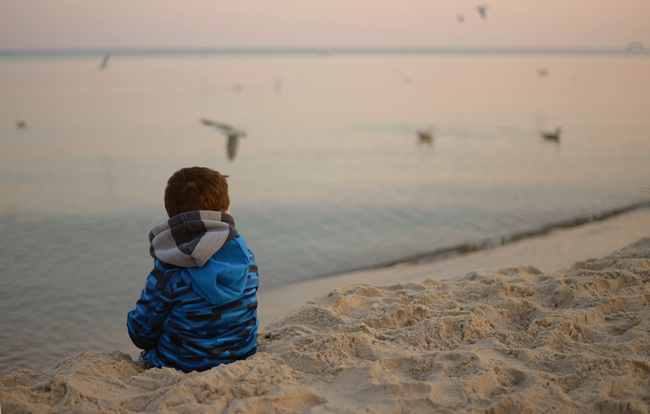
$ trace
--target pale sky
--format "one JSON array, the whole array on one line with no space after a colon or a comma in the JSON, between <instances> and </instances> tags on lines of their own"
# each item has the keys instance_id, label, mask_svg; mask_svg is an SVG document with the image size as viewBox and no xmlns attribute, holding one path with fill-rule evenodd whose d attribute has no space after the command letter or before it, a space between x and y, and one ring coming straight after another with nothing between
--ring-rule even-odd
<instances>
[{"instance_id":1,"label":"pale sky","mask_svg":"<svg viewBox=\"0 0 650 414\"><path fill-rule=\"evenodd\" d=\"M300 47L552 47L623 48L632 41L640 42L650 49L650 0L492 0L483 2L489 6L486 20L481 19L475 7L482 1L453 0L140 0L0 0L0 50L27 49L62 49L177 48ZM456 17L460 14L465 17L461 24Z\"/></svg>"}]
</instances>

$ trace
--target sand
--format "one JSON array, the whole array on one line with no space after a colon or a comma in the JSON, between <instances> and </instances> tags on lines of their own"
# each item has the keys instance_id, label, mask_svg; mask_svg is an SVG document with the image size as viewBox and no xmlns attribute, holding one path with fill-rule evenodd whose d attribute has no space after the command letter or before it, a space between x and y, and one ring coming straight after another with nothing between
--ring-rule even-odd
<instances>
[{"instance_id":1,"label":"sand","mask_svg":"<svg viewBox=\"0 0 650 414\"><path fill-rule=\"evenodd\" d=\"M262 286L258 296L261 311L259 315L261 326L263 327L303 305L307 299L323 296L336 288L352 283L368 283L378 285L392 284L398 282L420 282L428 278L439 280L449 279L464 275L472 271L497 269L507 267L534 265L544 272L551 274L570 266L577 260L606 256L616 250L650 234L650 209L645 208L600 221L595 221L576 227L556 230L544 236L526 239L494 248L448 258L440 261L411 264L403 264L390 267L360 271L295 283L284 286L280 289L269 290ZM132 355L137 355L134 347Z\"/></svg>"},{"instance_id":2,"label":"sand","mask_svg":"<svg viewBox=\"0 0 650 414\"><path fill-rule=\"evenodd\" d=\"M380 286L363 283L341 287L268 324L259 336L259 352L249 359L200 373L183 374L171 369L142 369L129 354L86 352L63 361L45 371L17 371L0 380L0 402L3 413L96 413L163 412L186 413L389 413L414 412L465 413L648 413L650 409L650 238L645 238L602 258L578 262L563 270L547 274L535 266L476 271L452 280L440 281L430 277L418 282Z\"/></svg>"}]
</instances>

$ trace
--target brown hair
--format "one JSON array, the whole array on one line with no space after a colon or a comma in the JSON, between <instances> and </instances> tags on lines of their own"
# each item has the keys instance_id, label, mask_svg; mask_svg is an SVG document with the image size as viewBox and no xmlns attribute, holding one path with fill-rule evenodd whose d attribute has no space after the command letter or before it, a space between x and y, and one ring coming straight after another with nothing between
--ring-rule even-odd
<instances>
[{"instance_id":1,"label":"brown hair","mask_svg":"<svg viewBox=\"0 0 650 414\"><path fill-rule=\"evenodd\" d=\"M165 190L164 199L166 210L170 218L182 213L190 211L206 210L219 211L225 212L230 206L230 202L228 190L227 175L223 175L216 171L205 167L191 167L181 169L175 172L169 179Z\"/></svg>"}]
</instances>

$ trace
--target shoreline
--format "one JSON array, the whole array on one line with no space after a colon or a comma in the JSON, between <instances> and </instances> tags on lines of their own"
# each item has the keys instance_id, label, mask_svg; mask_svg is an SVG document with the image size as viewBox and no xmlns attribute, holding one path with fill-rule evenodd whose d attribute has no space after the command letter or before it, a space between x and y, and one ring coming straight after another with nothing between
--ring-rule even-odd
<instances>
[{"instance_id":1,"label":"shoreline","mask_svg":"<svg viewBox=\"0 0 650 414\"><path fill-rule=\"evenodd\" d=\"M552 273L572 265L575 261L604 256L640 238L650 236L650 208L642 206L648 203L641 203L631 208L620 209L626 212L615 214L603 213L604 218L599 218L571 227L555 227L537 236L524 238L491 247L459 254L427 262L400 262L393 265L363 269L319 278L282 286L268 291L262 286L258 294L260 329L263 329L274 320L282 317L315 297L322 296L342 286L354 283L365 283L387 285L398 283L420 282L426 277L443 280L462 276L472 271L531 265L535 266L546 272Z\"/></svg>"},{"instance_id":2,"label":"shoreline","mask_svg":"<svg viewBox=\"0 0 650 414\"><path fill-rule=\"evenodd\" d=\"M618 208L587 215L574 217L566 220L550 223L534 229L485 239L473 242L468 242L404 256L394 259L340 272L322 275L316 278L324 278L376 269L388 268L403 264L425 264L453 258L475 252L496 248L522 240L541 237L558 230L576 228L594 222L609 220L625 214L640 210L650 210L650 201L644 201Z\"/></svg>"},{"instance_id":3,"label":"shoreline","mask_svg":"<svg viewBox=\"0 0 650 414\"><path fill-rule=\"evenodd\" d=\"M650 412L650 236L623 246L603 257L584 260L551 274L533 265L474 271L447 281L436 280L446 272L430 266L397 266L391 269L393 277L418 278L417 282L404 281L386 286L356 283L365 275L354 274L351 281L273 321L258 335L258 353L245 360L186 374L170 368L147 369L122 352L82 352L43 371L21 370L0 378L0 407L6 412L54 413L59 412L108 413L146 412L285 413L419 412L490 413L521 412L577 414L587 412L613 413ZM650 223L650 214L644 210L616 220L550 235L542 241L528 240L472 255L471 263L494 263L524 251L543 256L553 250L563 250L591 236L577 251L605 250L617 238L630 238L624 229ZM566 261L566 256L554 262L546 256L545 264L553 267ZM446 271L455 276L459 266L446 264ZM373 271L364 274L379 281L382 276Z\"/></svg>"}]
</instances>

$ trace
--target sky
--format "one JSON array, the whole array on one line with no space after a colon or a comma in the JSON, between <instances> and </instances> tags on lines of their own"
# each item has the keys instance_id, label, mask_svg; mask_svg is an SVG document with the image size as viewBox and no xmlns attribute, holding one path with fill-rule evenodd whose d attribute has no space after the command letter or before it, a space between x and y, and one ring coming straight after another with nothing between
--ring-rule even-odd
<instances>
[{"instance_id":1,"label":"sky","mask_svg":"<svg viewBox=\"0 0 650 414\"><path fill-rule=\"evenodd\" d=\"M135 0L0 0L0 50L191 48L310 48L417 47L608 48L623 48L631 42L640 42L650 49L650 0L492 0L484 2L463 0ZM476 8L477 4L488 4L487 18L482 20Z\"/></svg>"}]
</instances>

